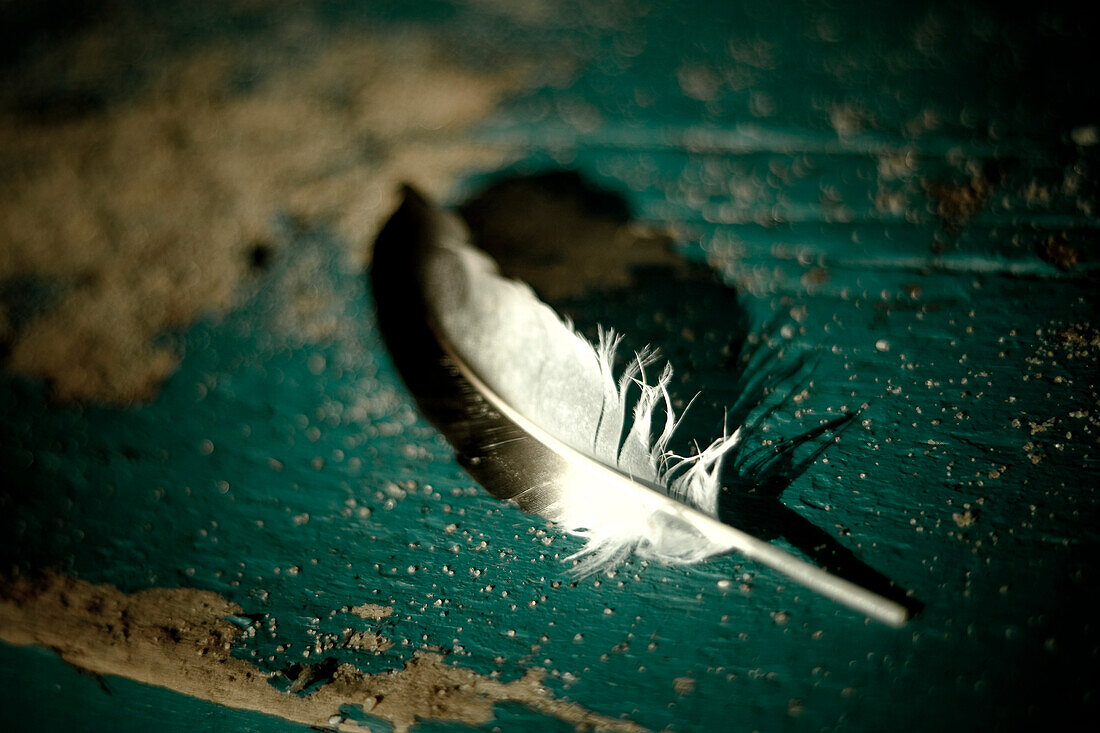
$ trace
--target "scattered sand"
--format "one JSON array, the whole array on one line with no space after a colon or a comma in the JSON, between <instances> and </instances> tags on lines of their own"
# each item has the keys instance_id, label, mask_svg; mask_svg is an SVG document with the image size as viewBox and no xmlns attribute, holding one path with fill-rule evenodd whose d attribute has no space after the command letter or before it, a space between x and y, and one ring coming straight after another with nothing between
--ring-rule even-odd
<instances>
[{"instance_id":1,"label":"scattered sand","mask_svg":"<svg viewBox=\"0 0 1100 733\"><path fill-rule=\"evenodd\" d=\"M986 204L998 181L999 175L995 168L989 165L983 167L976 162L972 161L967 164L967 171L970 175L969 180L961 183L950 183L938 181L924 181L925 192L935 201L937 215L941 220L946 231L953 232L962 229Z\"/></svg>"},{"instance_id":2,"label":"scattered sand","mask_svg":"<svg viewBox=\"0 0 1100 733\"><path fill-rule=\"evenodd\" d=\"M393 646L392 642L381 635L377 633L368 631L350 631L345 634L342 644L343 647L361 651L368 651L377 652L386 651Z\"/></svg>"},{"instance_id":3,"label":"scattered sand","mask_svg":"<svg viewBox=\"0 0 1100 733\"><path fill-rule=\"evenodd\" d=\"M1064 271L1071 271L1079 264L1080 254L1076 248L1066 240L1066 235L1064 233L1057 235L1051 235L1036 244L1036 252L1040 258Z\"/></svg>"},{"instance_id":4,"label":"scattered sand","mask_svg":"<svg viewBox=\"0 0 1100 733\"><path fill-rule=\"evenodd\" d=\"M348 612L361 618L378 621L388 617L392 615L392 607L369 603L359 605L348 608Z\"/></svg>"},{"instance_id":5,"label":"scattered sand","mask_svg":"<svg viewBox=\"0 0 1100 733\"><path fill-rule=\"evenodd\" d=\"M691 694L694 690L696 685L696 681L694 678L686 677L678 677L674 679L673 684L674 690L678 696L684 697Z\"/></svg>"},{"instance_id":6,"label":"scattered sand","mask_svg":"<svg viewBox=\"0 0 1100 733\"><path fill-rule=\"evenodd\" d=\"M163 687L226 706L262 712L309 725L350 731L364 729L339 714L341 706L353 706L390 722L397 733L407 731L416 721L432 719L482 724L492 720L496 702L515 702L583 728L634 733L645 729L631 722L603 717L570 702L553 698L541 684L542 671L530 669L521 679L504 683L446 663L440 654L417 651L402 669L367 675L348 664L339 665L317 690L305 696L280 691L268 682L268 674L244 660L230 656L234 641L243 630L225 619L243 610L212 592L187 589L148 589L128 595L109 585L98 586L57 574L47 574L35 580L18 577L0 580L0 639L13 644L50 646L69 664L94 673L116 675Z\"/></svg>"},{"instance_id":7,"label":"scattered sand","mask_svg":"<svg viewBox=\"0 0 1100 733\"><path fill-rule=\"evenodd\" d=\"M977 510L972 511L968 509L960 513L952 513L952 519L959 528L966 528L971 526L976 522L978 515Z\"/></svg>"}]
</instances>

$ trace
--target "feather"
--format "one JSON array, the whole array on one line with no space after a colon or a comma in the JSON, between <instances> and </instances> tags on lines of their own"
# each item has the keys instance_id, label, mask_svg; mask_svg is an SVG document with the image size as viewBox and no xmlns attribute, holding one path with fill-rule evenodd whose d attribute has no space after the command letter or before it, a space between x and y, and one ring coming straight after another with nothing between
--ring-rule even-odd
<instances>
[{"instance_id":1,"label":"feather","mask_svg":"<svg viewBox=\"0 0 1100 733\"><path fill-rule=\"evenodd\" d=\"M679 421L668 392L673 368L666 366L654 376L655 351L635 353L618 376L613 365L622 338L613 331L600 329L597 344L587 341L524 284L501 277L494 261L470 243L468 231L457 217L434 207L408 186L403 201L376 240L370 276L379 326L398 370L425 413L452 443L464 468L494 496L540 514L587 542L575 556L578 572L587 573L613 565L631 554L669 564L693 563L734 550L778 570L806 586L888 624L901 625L908 614L902 606L803 561L716 518L722 460L739 439L738 430L723 435L692 457L677 456L667 448Z\"/></svg>"}]
</instances>

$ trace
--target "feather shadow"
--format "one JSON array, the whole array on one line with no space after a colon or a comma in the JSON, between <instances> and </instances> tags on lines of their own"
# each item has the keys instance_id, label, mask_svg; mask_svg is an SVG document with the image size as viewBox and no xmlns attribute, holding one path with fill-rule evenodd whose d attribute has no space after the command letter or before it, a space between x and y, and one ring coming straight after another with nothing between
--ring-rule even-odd
<instances>
[{"instance_id":1,"label":"feather shadow","mask_svg":"<svg viewBox=\"0 0 1100 733\"><path fill-rule=\"evenodd\" d=\"M764 444L752 439L773 415L789 406L794 396L810 385L814 367L801 355L785 362L768 337L764 337L746 348L741 363L747 365L738 381L742 386L741 399L726 415L729 423L744 425L746 439L734 448L725 465L722 477L724 489L719 500L719 520L767 541L782 539L827 571L868 589L905 607L911 615L923 610L923 604L908 591L858 558L855 553L783 500L792 483L809 469L858 419L859 412L851 412L795 435L782 437ZM812 511L828 511L804 500L800 504Z\"/></svg>"},{"instance_id":2,"label":"feather shadow","mask_svg":"<svg viewBox=\"0 0 1100 733\"><path fill-rule=\"evenodd\" d=\"M490 183L460 209L476 243L497 261L504 275L525 281L545 300L571 319L591 338L597 323L627 324L628 347L639 349L648 343L662 343L665 356L688 374L712 371L717 364L723 373L713 375L704 398L715 407L725 408L728 425L742 425L745 438L727 458L722 477L725 488L719 499L719 519L766 541L780 538L829 571L899 603L913 613L921 607L904 589L859 559L850 549L783 501L786 491L855 420L858 414L847 414L817 427L761 445L760 429L809 383L814 369L802 355L787 359L771 338L784 324L782 315L752 334L749 319L734 290L718 281L711 269L672 254L669 236L631 225L630 207L623 196L595 185L577 171L557 170L535 174L506 175ZM689 332L725 334L721 340L676 337ZM669 386L672 392L695 390L698 378ZM697 425L707 406L699 404L688 417ZM684 434L708 434L708 429L685 428ZM712 383L722 383L728 387L714 391ZM639 314L659 313L655 321Z\"/></svg>"}]
</instances>

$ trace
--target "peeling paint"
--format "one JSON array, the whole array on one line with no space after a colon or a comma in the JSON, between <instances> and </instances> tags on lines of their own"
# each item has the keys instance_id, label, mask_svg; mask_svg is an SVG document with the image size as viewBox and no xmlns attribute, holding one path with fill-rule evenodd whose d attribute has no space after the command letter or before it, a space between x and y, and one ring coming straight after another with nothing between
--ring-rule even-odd
<instances>
[{"instance_id":1,"label":"peeling paint","mask_svg":"<svg viewBox=\"0 0 1100 733\"><path fill-rule=\"evenodd\" d=\"M279 247L275 223L280 216L330 226L340 235L351 259L366 261L370 239L392 207L397 184L407 180L440 195L462 169L500 164L503 148L472 143L462 132L491 112L503 94L518 87L524 72L516 67L488 76L460 68L429 35L409 32L384 36L353 34L301 59L286 51L267 50L274 68L245 93L229 95L233 80L257 65L256 53L240 45L212 43L149 70L148 54L122 55L100 72L105 79L129 63L157 78L138 94L95 113L60 120L0 112L0 142L6 174L0 177L0 284L28 275L57 284L58 301L18 326L0 302L0 338L10 342L9 368L48 380L59 399L125 403L150 399L179 363L174 349L157 336L189 324L199 315L232 307L236 293ZM93 28L57 53L79 58L82 47L118 41L109 30ZM279 26L268 41L275 49L299 28ZM16 87L37 73L32 65L10 82Z\"/></svg>"},{"instance_id":2,"label":"peeling paint","mask_svg":"<svg viewBox=\"0 0 1100 733\"><path fill-rule=\"evenodd\" d=\"M572 702L555 698L541 685L543 671L531 668L519 679L504 683L446 663L441 654L418 650L399 669L368 675L347 664L340 664L320 687L306 696L280 691L269 683L269 675L248 662L231 656L235 640L242 630L226 617L241 615L242 608L213 592L180 588L154 588L127 594L109 585L95 585L53 572L34 579L19 577L0 580L0 639L11 644L48 646L72 666L97 674L116 675L167 688L222 705L266 713L301 723L353 731L363 728L339 712L348 705L390 722L397 733L407 731L419 720L444 720L475 724L492 721L496 702L516 702L580 728L636 733L646 729L631 722L597 715Z\"/></svg>"}]
</instances>

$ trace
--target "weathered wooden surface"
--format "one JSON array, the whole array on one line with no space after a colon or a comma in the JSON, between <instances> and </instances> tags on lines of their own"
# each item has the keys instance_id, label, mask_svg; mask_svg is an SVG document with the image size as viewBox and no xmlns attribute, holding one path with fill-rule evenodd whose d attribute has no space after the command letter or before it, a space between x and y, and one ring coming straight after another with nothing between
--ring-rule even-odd
<instances>
[{"instance_id":1,"label":"weathered wooden surface","mask_svg":"<svg viewBox=\"0 0 1100 733\"><path fill-rule=\"evenodd\" d=\"M25 643L28 604L10 580L48 570L130 594L156 587L210 591L239 608L230 656L289 691L310 662L323 685L328 657L374 676L401 669L418 653L438 654L478 691L544 669L544 687L495 706L495 723L478 718L482 706L436 705L440 717L503 730L623 719L650 730L1032 728L1095 711L1097 499L1096 126L1089 30L1072 14L947 5L817 8L797 4L569 6L485 4L323 4L316 13L250 7L121 11L129 26L77 6L73 22L45 33L35 11L12 7L11 38L4 106L3 150L3 335L11 350L3 380L0 518L6 640ZM670 228L681 260L707 264L720 281L599 270L590 287L554 296L587 329L600 320L662 347L678 368L681 397L703 391L684 433L709 441L746 383L736 355L742 338L772 326L774 347L814 368L778 381L796 394L749 436L758 445L860 412L811 466L744 463L730 475L730 518L806 554L844 549L918 596L926 610L901 632L876 625L734 557L682 570L628 564L613 575L573 583L562 560L578 543L482 493L459 469L448 446L417 414L378 340L362 265L392 184L409 175L460 205L495 181L567 166L625 197L636 224L610 205L580 212L563 197L524 194L516 232L486 194L466 211L502 240L558 226L579 238L643 238ZM16 729L298 729L279 717L231 709L113 676L82 676L44 648L0 646L0 701ZM65 192L66 174L39 178L33 161L79 147L73 180L112 225L88 262L74 225L49 250L50 220L86 221L41 191ZM157 288L117 254L141 226L224 274ZM160 68L200 69L213 56L229 81L194 104L150 110ZM176 118L178 153L122 145L124 125ZM415 95L464 85L469 93L438 114L464 116L462 127L445 127ZM395 47L418 72L354 96L356 62L396 79ZM388 725L354 699L320 724ZM159 173L113 199L110 187L128 180L129 160ZM190 216L226 226L181 240ZM109 339L112 306L120 328L154 342ZM345 610L369 602L393 612L363 619ZM345 643L356 632L375 632L393 644ZM126 622L95 637L130 643ZM413 27L427 50L391 39ZM136 301L101 295L143 283ZM163 200L190 202L175 224ZM60 625L92 612L58 609ZM66 346L52 357L35 332ZM202 292L183 301L165 295L190 286ZM157 181L185 180L181 199ZM87 66L99 49L118 66ZM109 325L90 327L76 317L88 311ZM334 47L329 66L306 63ZM331 104L292 106L311 94Z\"/></svg>"}]
</instances>

